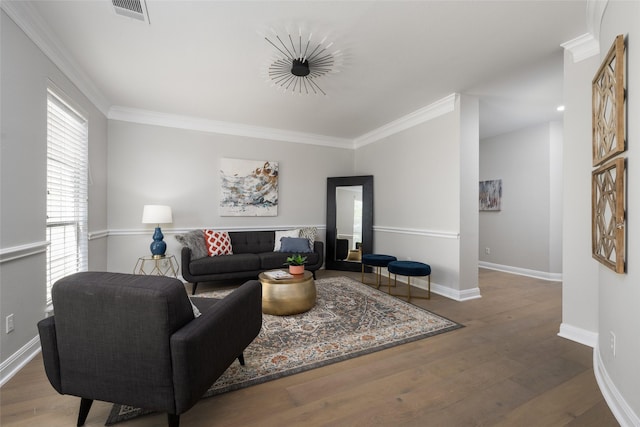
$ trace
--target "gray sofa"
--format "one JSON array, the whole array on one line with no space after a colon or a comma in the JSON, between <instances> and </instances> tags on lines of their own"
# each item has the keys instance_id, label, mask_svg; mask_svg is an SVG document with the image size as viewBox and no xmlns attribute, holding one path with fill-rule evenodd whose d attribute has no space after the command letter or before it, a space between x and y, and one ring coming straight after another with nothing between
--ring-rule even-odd
<instances>
[{"instance_id":1,"label":"gray sofa","mask_svg":"<svg viewBox=\"0 0 640 427\"><path fill-rule=\"evenodd\" d=\"M207 390L237 358L244 365L243 352L258 334L262 324L261 301L261 284L257 281L249 281L221 300L210 298L193 298L194 309L181 281L174 278L99 272L82 272L63 278L53 286L52 295L55 315L38 322L45 371L51 384L59 393L81 397L77 426L84 424L94 399L168 413L168 426L178 427L180 415L195 405Z\"/></svg>"},{"instance_id":2,"label":"gray sofa","mask_svg":"<svg viewBox=\"0 0 640 427\"><path fill-rule=\"evenodd\" d=\"M182 238L175 237L183 244L181 255L182 278L193 284L192 294L195 294L198 283L203 282L237 279L255 279L259 273L263 271L283 268L287 257L291 256L294 252L274 252L276 231L243 231L241 232L229 232L233 251L233 255L202 256L202 250L194 246L194 242L189 242ZM324 260L324 242L314 240L312 252L301 254L308 257L304 268L313 273L322 267ZM197 233L198 230L190 233Z\"/></svg>"}]
</instances>

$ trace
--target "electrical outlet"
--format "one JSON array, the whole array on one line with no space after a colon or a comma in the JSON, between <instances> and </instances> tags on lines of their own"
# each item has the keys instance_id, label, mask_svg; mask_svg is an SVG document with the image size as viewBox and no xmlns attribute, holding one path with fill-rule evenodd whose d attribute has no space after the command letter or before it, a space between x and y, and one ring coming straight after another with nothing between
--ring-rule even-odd
<instances>
[{"instance_id":1,"label":"electrical outlet","mask_svg":"<svg viewBox=\"0 0 640 427\"><path fill-rule=\"evenodd\" d=\"M14 314L11 314L6 317L6 332L7 334L13 331L14 329Z\"/></svg>"},{"instance_id":2,"label":"electrical outlet","mask_svg":"<svg viewBox=\"0 0 640 427\"><path fill-rule=\"evenodd\" d=\"M616 337L613 331L610 331L610 349L614 358L616 355Z\"/></svg>"},{"instance_id":3,"label":"electrical outlet","mask_svg":"<svg viewBox=\"0 0 640 427\"><path fill-rule=\"evenodd\" d=\"M490 254L491 252L489 247L486 247L485 250L485 254Z\"/></svg>"}]
</instances>

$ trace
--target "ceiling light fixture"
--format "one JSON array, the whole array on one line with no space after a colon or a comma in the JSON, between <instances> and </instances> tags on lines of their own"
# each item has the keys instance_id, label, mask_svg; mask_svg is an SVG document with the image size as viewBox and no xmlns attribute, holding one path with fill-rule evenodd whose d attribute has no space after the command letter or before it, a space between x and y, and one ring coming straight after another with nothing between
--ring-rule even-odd
<instances>
[{"instance_id":1,"label":"ceiling light fixture","mask_svg":"<svg viewBox=\"0 0 640 427\"><path fill-rule=\"evenodd\" d=\"M318 84L317 79L329 73L337 72L341 61L341 52L337 50L333 52L329 50L334 42L325 45L326 37L319 42L312 41L312 33L303 38L303 32L300 28L297 36L288 35L281 37L273 30L274 34L271 39L265 35L266 41L277 50L278 58L268 66L268 77L274 85L278 86L286 92L312 94L325 93Z\"/></svg>"},{"instance_id":2,"label":"ceiling light fixture","mask_svg":"<svg viewBox=\"0 0 640 427\"><path fill-rule=\"evenodd\" d=\"M565 111L565 106L563 105L559 105L556 110L559 112L561 112Z\"/></svg>"}]
</instances>

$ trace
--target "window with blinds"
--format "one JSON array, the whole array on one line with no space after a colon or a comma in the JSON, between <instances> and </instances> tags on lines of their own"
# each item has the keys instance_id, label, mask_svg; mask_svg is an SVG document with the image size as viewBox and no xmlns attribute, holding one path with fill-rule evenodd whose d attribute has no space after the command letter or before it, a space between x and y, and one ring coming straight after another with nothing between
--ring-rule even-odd
<instances>
[{"instance_id":1,"label":"window with blinds","mask_svg":"<svg viewBox=\"0 0 640 427\"><path fill-rule=\"evenodd\" d=\"M49 243L47 251L47 304L51 304L51 288L56 281L65 276L80 271L87 271L88 246L87 237L88 207L88 127L86 118L66 102L50 88L47 99L47 203L46 236Z\"/></svg>"}]
</instances>

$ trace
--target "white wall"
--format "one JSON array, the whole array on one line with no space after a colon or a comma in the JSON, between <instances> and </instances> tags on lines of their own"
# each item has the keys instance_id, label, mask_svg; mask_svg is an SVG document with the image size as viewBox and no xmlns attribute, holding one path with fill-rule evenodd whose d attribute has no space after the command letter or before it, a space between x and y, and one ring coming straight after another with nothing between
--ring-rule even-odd
<instances>
[{"instance_id":1,"label":"white wall","mask_svg":"<svg viewBox=\"0 0 640 427\"><path fill-rule=\"evenodd\" d=\"M563 300L561 335L595 347L598 328L598 288L597 283L598 267L591 255L591 172L592 168L591 137L591 82L600 62L599 57L593 57L577 62L573 62L573 56L569 51L565 51L564 72L564 101L565 105L563 142L564 146L563 159Z\"/></svg>"},{"instance_id":2,"label":"white wall","mask_svg":"<svg viewBox=\"0 0 640 427\"><path fill-rule=\"evenodd\" d=\"M477 293L477 263L471 266L476 272L471 282L460 282L461 241L460 237L463 185L461 179L461 108L458 96L454 111L442 115L359 148L356 152L356 175L374 175L374 252L392 255L400 259L424 262L432 267L432 287L435 291L457 299L463 299L467 290ZM477 201L477 173L473 178L475 191L473 196ZM475 117L477 130L477 106Z\"/></svg>"},{"instance_id":3,"label":"white wall","mask_svg":"<svg viewBox=\"0 0 640 427\"><path fill-rule=\"evenodd\" d=\"M47 85L50 80L82 109L89 121L89 159L91 166L91 183L89 187L89 231L94 237L89 246L89 269L106 269L107 239L99 237L106 228L106 119L60 71L6 14L3 10L0 14L1 40L1 108L2 112L0 186L1 207L0 215L0 317L3 323L6 316L13 312L15 329L12 333L6 334L3 326L0 336L1 375L2 379L20 363L25 362L23 357L38 347L36 323L45 316L46 287L45 283L46 171L46 113Z\"/></svg>"},{"instance_id":4,"label":"white wall","mask_svg":"<svg viewBox=\"0 0 640 427\"><path fill-rule=\"evenodd\" d=\"M562 273L562 240L563 236L562 232L563 224L563 123L558 121L550 122L549 155L549 172L550 176L549 183L549 273Z\"/></svg>"},{"instance_id":5,"label":"white wall","mask_svg":"<svg viewBox=\"0 0 640 427\"><path fill-rule=\"evenodd\" d=\"M596 365L602 368L602 379L606 392L605 396L614 397L619 394L620 398L614 407L626 425L640 425L640 371L637 364L640 359L640 340L638 330L640 322L640 214L640 124L640 93L637 89L640 77L640 2L630 2L610 1L604 15L600 32L600 60L604 58L617 35L622 34L627 36L628 43L626 57L628 63L626 71L627 87L627 151L621 156L627 158L626 225L626 256L627 274L617 274L598 263L598 298L599 306L598 329L599 333ZM610 332L615 334L616 347L615 356L610 347Z\"/></svg>"},{"instance_id":6,"label":"white wall","mask_svg":"<svg viewBox=\"0 0 640 427\"><path fill-rule=\"evenodd\" d=\"M173 224L162 227L168 247L166 252L179 257L180 247L173 237L174 233L196 228L217 228L222 230L245 229L278 229L296 226L324 226L326 222L326 177L352 175L354 150L217 134L112 120L109 123L109 230L109 271L132 272L138 257L148 254L154 227L141 224L142 206L154 203L171 205L173 212ZM279 165L279 198L278 215L273 217L221 217L218 213L220 179L219 172L221 158L229 158L278 161ZM320 241L325 239L325 231L322 227L319 231Z\"/></svg>"},{"instance_id":7,"label":"white wall","mask_svg":"<svg viewBox=\"0 0 640 427\"><path fill-rule=\"evenodd\" d=\"M479 214L478 210L479 204L478 190L479 168L479 102L477 97L462 95L460 99L460 228L460 291L464 298L479 297L478 284L478 270Z\"/></svg>"},{"instance_id":8,"label":"white wall","mask_svg":"<svg viewBox=\"0 0 640 427\"><path fill-rule=\"evenodd\" d=\"M637 119L640 115L640 92L634 90L635 82L640 74L640 44L636 43L640 35L640 2L608 1L597 6L605 6L601 27L593 29L599 36L600 53L585 59L579 54L575 63L573 55L587 52L588 42L569 47L565 55L565 68L564 175L563 323L559 334L594 347L594 372L600 388L612 411L622 426L640 426L640 372L637 368L637 362L640 358L640 342L638 336L640 289L640 245L638 227L640 220L640 199L637 185L640 181L639 158L640 127ZM591 184L592 160L591 127L592 80L618 33L626 35L628 42L626 57L627 99L627 151L620 156L627 158L626 195L626 274L618 274L591 258ZM611 348L611 332L615 333L615 355Z\"/></svg>"},{"instance_id":9,"label":"white wall","mask_svg":"<svg viewBox=\"0 0 640 427\"><path fill-rule=\"evenodd\" d=\"M502 202L500 211L480 211L479 242L479 256L482 263L522 272L544 278L558 278L561 272L561 211L561 159L562 141L559 123L547 123L486 139L480 142L480 181L502 179ZM486 253L485 248L490 248L490 254Z\"/></svg>"}]
</instances>

